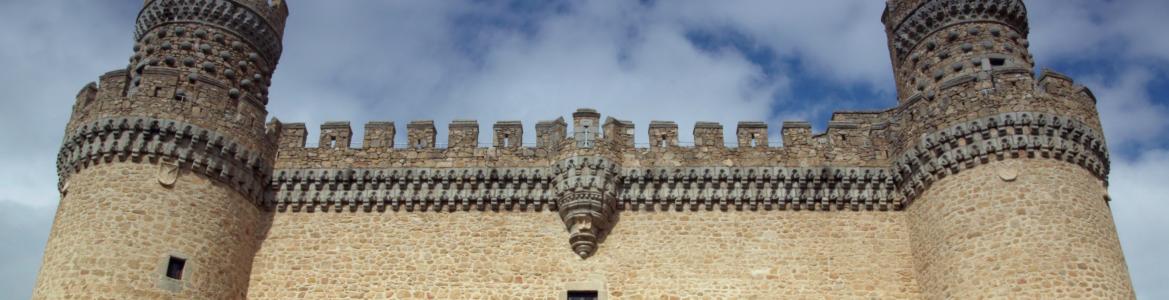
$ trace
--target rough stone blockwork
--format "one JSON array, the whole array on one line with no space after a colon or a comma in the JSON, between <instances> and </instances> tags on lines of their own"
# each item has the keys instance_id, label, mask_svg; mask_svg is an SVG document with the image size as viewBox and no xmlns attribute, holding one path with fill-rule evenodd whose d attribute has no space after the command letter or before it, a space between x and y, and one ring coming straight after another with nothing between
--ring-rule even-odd
<instances>
[{"instance_id":1,"label":"rough stone blockwork","mask_svg":"<svg viewBox=\"0 0 1169 300\"><path fill-rule=\"evenodd\" d=\"M471 119L449 122L447 145L437 144L434 120L370 121L359 138L348 121L321 123L317 147L306 147L309 125L267 119L268 86L282 51L281 39L288 8L279 0L147 0L138 16L130 65L102 76L78 92L58 157L61 201L33 298L273 299L422 298L564 299L570 290L595 291L601 299L692 298L760 299L817 298L947 299L990 298L1133 298L1132 289L1108 206L1107 183L1110 159L1092 91L1048 69L1036 76L1029 51L1027 13L1021 0L890 0L883 16L898 92L898 106L883 111L834 113L822 133L806 122L739 122L730 133L719 123L656 121L639 125L585 108L535 125L535 142L524 143L524 123L504 120L484 130L490 143L480 144L480 123ZM694 145L679 144L678 130L693 130ZM648 147L633 143L639 131L648 135ZM393 144L402 123L406 145ZM769 141L769 130L778 130L781 141Z\"/></svg>"}]
</instances>

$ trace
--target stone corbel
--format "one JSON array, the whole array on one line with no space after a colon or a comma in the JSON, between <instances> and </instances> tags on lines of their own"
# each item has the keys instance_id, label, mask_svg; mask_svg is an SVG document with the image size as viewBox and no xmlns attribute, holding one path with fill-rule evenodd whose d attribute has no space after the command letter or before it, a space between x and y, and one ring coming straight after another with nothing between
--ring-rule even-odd
<instances>
[{"instance_id":1,"label":"stone corbel","mask_svg":"<svg viewBox=\"0 0 1169 300\"><path fill-rule=\"evenodd\" d=\"M593 255L604 236L612 227L616 219L616 196L613 190L614 185L612 181L617 179L617 168L609 160L599 157L573 157L560 162L556 167L559 192L557 199L558 212L570 235L569 240L573 252L583 259Z\"/></svg>"}]
</instances>

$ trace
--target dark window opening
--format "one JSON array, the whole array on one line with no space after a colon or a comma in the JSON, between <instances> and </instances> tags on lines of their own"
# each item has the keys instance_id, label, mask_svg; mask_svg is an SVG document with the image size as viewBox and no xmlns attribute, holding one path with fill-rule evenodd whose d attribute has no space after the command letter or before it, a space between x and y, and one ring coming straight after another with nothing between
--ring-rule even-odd
<instances>
[{"instance_id":1,"label":"dark window opening","mask_svg":"<svg viewBox=\"0 0 1169 300\"><path fill-rule=\"evenodd\" d=\"M180 280L182 279L186 259L170 256L167 266L166 275L169 278Z\"/></svg>"},{"instance_id":2,"label":"dark window opening","mask_svg":"<svg viewBox=\"0 0 1169 300\"><path fill-rule=\"evenodd\" d=\"M329 148L335 148L336 146L336 138L334 137L330 137Z\"/></svg>"},{"instance_id":3,"label":"dark window opening","mask_svg":"<svg viewBox=\"0 0 1169 300\"><path fill-rule=\"evenodd\" d=\"M162 87L155 87L154 91L153 92L153 97L159 97L160 93L161 95Z\"/></svg>"},{"instance_id":4,"label":"dark window opening","mask_svg":"<svg viewBox=\"0 0 1169 300\"><path fill-rule=\"evenodd\" d=\"M598 299L598 291L567 291L567 300L594 300Z\"/></svg>"},{"instance_id":5,"label":"dark window opening","mask_svg":"<svg viewBox=\"0 0 1169 300\"><path fill-rule=\"evenodd\" d=\"M1001 66L1005 65L1006 59L1004 58L990 58L989 60L991 65L994 66Z\"/></svg>"}]
</instances>

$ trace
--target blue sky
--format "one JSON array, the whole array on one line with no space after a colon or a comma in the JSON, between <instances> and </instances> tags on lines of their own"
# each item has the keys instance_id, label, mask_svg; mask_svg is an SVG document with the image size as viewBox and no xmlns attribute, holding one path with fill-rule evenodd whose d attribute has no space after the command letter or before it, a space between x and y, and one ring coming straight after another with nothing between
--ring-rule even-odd
<instances>
[{"instance_id":1,"label":"blue sky","mask_svg":"<svg viewBox=\"0 0 1169 300\"><path fill-rule=\"evenodd\" d=\"M696 121L717 121L729 126L740 120L766 120L775 130L783 120L809 120L821 130L832 111L882 109L896 104L881 17L884 1L363 1L292 1L284 53L271 90L270 114L287 122L307 122L311 129L328 120L368 121L434 119L439 125L460 118L478 119L484 128L498 120L524 120L527 141L532 141L535 121L565 116L582 106L637 123L637 141L646 141L644 131L650 120L674 120L683 128L681 140L689 140L689 127ZM1066 73L1095 92L1114 159L1111 180L1112 207L1138 295L1147 299L1169 298L1169 258L1169 217L1169 184L1169 97L1169 39L1162 31L1169 26L1169 2L1161 0L1029 0L1032 52L1040 66ZM32 287L57 200L54 159L75 91L107 71L124 67L131 52L133 20L141 0L0 0L0 93L0 141L0 258L0 297L27 298ZM440 143L446 126L439 126Z\"/></svg>"}]
</instances>

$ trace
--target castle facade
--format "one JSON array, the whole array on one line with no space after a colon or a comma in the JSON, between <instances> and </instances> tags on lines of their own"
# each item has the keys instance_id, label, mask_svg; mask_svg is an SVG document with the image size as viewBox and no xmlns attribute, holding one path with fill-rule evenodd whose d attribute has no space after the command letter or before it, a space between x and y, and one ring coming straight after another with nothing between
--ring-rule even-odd
<instances>
[{"instance_id":1,"label":"castle facade","mask_svg":"<svg viewBox=\"0 0 1169 300\"><path fill-rule=\"evenodd\" d=\"M738 122L735 145L727 146L723 124L702 122L693 125L694 146L678 145L679 124L656 120L645 127L650 147L634 146L637 125L587 109L535 125L536 147L524 146L524 125L515 120L491 125L492 146L479 147L480 124L467 119L449 123L449 145L437 145L434 121L405 122L406 147L393 145L403 122L365 123L361 147L355 147L349 122L321 124L318 147L306 147L307 125L267 119L268 88L282 51L282 36L289 9L281 0L146 0L137 18L130 66L107 73L78 92L58 157L60 203L34 293L35 299L407 299L663 299L696 298L755 299L818 298L947 299L1002 298L1134 298L1109 205L1107 186L1109 156L1092 91L1051 70L1037 74L1028 47L1027 11L1021 0L889 0L884 16L899 105L883 111L833 113L825 132L814 133L807 122ZM771 124L781 132L783 147L769 146Z\"/></svg>"}]
</instances>

